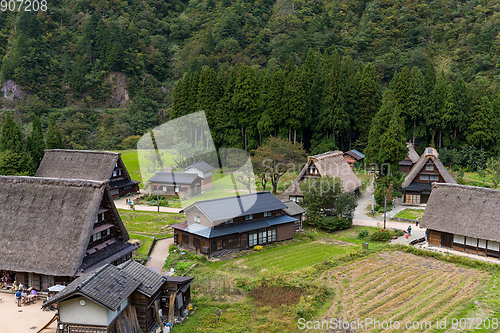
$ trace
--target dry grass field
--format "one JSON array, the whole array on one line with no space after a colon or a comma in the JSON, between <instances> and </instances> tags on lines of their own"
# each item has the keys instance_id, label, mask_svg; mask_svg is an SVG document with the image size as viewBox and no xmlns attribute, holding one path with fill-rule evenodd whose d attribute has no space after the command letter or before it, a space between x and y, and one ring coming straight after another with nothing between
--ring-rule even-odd
<instances>
[{"instance_id":1,"label":"dry grass field","mask_svg":"<svg viewBox=\"0 0 500 333\"><path fill-rule=\"evenodd\" d=\"M325 283L334 289L335 296L332 304L320 320L329 320L333 318L340 318L346 321L351 321L360 318L373 318L379 321L398 321L403 325L407 322L432 322L431 329L405 330L407 332L447 332L447 330L436 330L436 319L447 318L447 327L451 328L451 318L462 318L465 310L467 317L480 317L484 319L492 314L479 308L467 309L467 305L484 292L484 288L490 280L490 275L480 271L461 267L431 258L424 258L397 251L377 253L365 259L346 265L342 266L323 274L320 278L321 283ZM395 332L401 330L377 329L372 328L368 332ZM476 331L467 329L459 331Z\"/></svg>"}]
</instances>

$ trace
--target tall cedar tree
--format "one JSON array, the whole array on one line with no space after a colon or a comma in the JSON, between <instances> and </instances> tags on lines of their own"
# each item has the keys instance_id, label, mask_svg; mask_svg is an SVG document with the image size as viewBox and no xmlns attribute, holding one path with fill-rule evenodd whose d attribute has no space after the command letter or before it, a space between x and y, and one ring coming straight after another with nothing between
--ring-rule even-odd
<instances>
[{"instance_id":1,"label":"tall cedar tree","mask_svg":"<svg viewBox=\"0 0 500 333\"><path fill-rule=\"evenodd\" d=\"M24 145L21 136L21 132L18 126L10 116L8 113L7 115L1 129L0 144L0 174L5 175L31 175L33 172L33 164L30 152L24 150Z\"/></svg>"},{"instance_id":2,"label":"tall cedar tree","mask_svg":"<svg viewBox=\"0 0 500 333\"><path fill-rule=\"evenodd\" d=\"M33 122L33 127L31 135L29 138L30 143L28 147L31 153L35 167L34 169L37 169L43 157L45 148L45 144L44 142L42 128L40 120L38 116L35 116Z\"/></svg>"},{"instance_id":3,"label":"tall cedar tree","mask_svg":"<svg viewBox=\"0 0 500 333\"><path fill-rule=\"evenodd\" d=\"M5 120L2 126L0 141L0 151L11 151L21 153L24 151L24 145L21 136L21 132L19 127L11 117L9 113L7 113Z\"/></svg>"},{"instance_id":4,"label":"tall cedar tree","mask_svg":"<svg viewBox=\"0 0 500 333\"><path fill-rule=\"evenodd\" d=\"M197 101L199 110L204 110L208 124L212 127L216 120L217 116L217 108L220 98L220 89L216 74L214 70L207 66L203 66L200 75L199 81Z\"/></svg>"},{"instance_id":5,"label":"tall cedar tree","mask_svg":"<svg viewBox=\"0 0 500 333\"><path fill-rule=\"evenodd\" d=\"M170 117L172 119L178 118L188 114L189 112L188 104L189 88L189 74L185 73L183 77L177 83L174 89L173 99L172 104L172 109Z\"/></svg>"},{"instance_id":6,"label":"tall cedar tree","mask_svg":"<svg viewBox=\"0 0 500 333\"><path fill-rule=\"evenodd\" d=\"M379 79L374 66L370 62L364 67L360 84L360 94L358 110L359 110L358 124L359 130L359 139L362 143L367 144L372 120L377 113L381 105L381 92L379 84Z\"/></svg>"},{"instance_id":7,"label":"tall cedar tree","mask_svg":"<svg viewBox=\"0 0 500 333\"><path fill-rule=\"evenodd\" d=\"M289 76L286 87L286 93L288 112L289 116L288 119L289 133L293 132L293 143L297 142L297 131L308 125L309 111L309 106L308 99L309 99L307 78L305 73L299 69L295 69Z\"/></svg>"},{"instance_id":8,"label":"tall cedar tree","mask_svg":"<svg viewBox=\"0 0 500 333\"><path fill-rule=\"evenodd\" d=\"M47 132L47 139L46 143L47 149L62 149L64 148L62 143L61 136L60 132L56 124L55 116L56 115L52 114L49 120L49 124Z\"/></svg>"},{"instance_id":9,"label":"tall cedar tree","mask_svg":"<svg viewBox=\"0 0 500 333\"><path fill-rule=\"evenodd\" d=\"M379 154L379 162L385 164L389 164L391 168L389 174L399 169L399 164L397 163L406 157L408 150L405 140L404 120L400 115L400 111L397 105L393 109L388 128L381 138Z\"/></svg>"},{"instance_id":10,"label":"tall cedar tree","mask_svg":"<svg viewBox=\"0 0 500 333\"><path fill-rule=\"evenodd\" d=\"M467 114L469 106L467 90L464 82L461 76L458 77L448 95L445 110L442 119L444 128L453 131L451 134L456 141L457 139L458 131L464 130L467 123Z\"/></svg>"},{"instance_id":11,"label":"tall cedar tree","mask_svg":"<svg viewBox=\"0 0 500 333\"><path fill-rule=\"evenodd\" d=\"M257 82L255 72L254 70L245 64L243 64L238 68L237 75L234 85L234 92L231 99L233 111L232 116L237 119L241 130L241 137L244 149L251 148L256 148L256 142L254 137L257 133L256 126L259 113L258 106ZM250 139L252 141L250 146L249 143Z\"/></svg>"},{"instance_id":12,"label":"tall cedar tree","mask_svg":"<svg viewBox=\"0 0 500 333\"><path fill-rule=\"evenodd\" d=\"M431 137L430 146L436 148L437 146L441 147L441 141L440 138L436 145L436 135L439 130L439 138L441 137L442 123L442 118L445 111L445 104L447 93L447 87L446 83L443 72L435 85L433 90L431 90L427 99L425 110L425 115L426 125L430 132Z\"/></svg>"},{"instance_id":13,"label":"tall cedar tree","mask_svg":"<svg viewBox=\"0 0 500 333\"><path fill-rule=\"evenodd\" d=\"M488 97L484 96L481 100L480 104L475 107L475 112L470 117L471 124L468 129L467 142L477 148L488 148L499 141L499 126L500 128L499 120L492 108L491 104Z\"/></svg>"},{"instance_id":14,"label":"tall cedar tree","mask_svg":"<svg viewBox=\"0 0 500 333\"><path fill-rule=\"evenodd\" d=\"M322 100L321 121L323 132L329 133L331 130L333 143L335 144L335 139L338 134L342 137L342 134L349 128L349 117L344 108L343 85L342 87L340 55L336 52L326 60L326 68L323 69L323 73L325 78Z\"/></svg>"},{"instance_id":15,"label":"tall cedar tree","mask_svg":"<svg viewBox=\"0 0 500 333\"><path fill-rule=\"evenodd\" d=\"M417 67L413 67L410 74L410 97L408 105L407 116L410 121L411 119L411 129L410 131L413 143L415 143L415 137L422 137L426 135L425 128L425 121L423 113L427 99L427 92L425 86L425 82L424 77L422 73Z\"/></svg>"},{"instance_id":16,"label":"tall cedar tree","mask_svg":"<svg viewBox=\"0 0 500 333\"><path fill-rule=\"evenodd\" d=\"M348 136L349 140L348 145L348 149L351 149L351 145L352 131L357 129L358 117L359 91L359 80L361 76L361 70L356 70L353 61L351 57L347 56L342 62L343 84L343 93L345 104L345 110L349 118L349 131Z\"/></svg>"}]
</instances>

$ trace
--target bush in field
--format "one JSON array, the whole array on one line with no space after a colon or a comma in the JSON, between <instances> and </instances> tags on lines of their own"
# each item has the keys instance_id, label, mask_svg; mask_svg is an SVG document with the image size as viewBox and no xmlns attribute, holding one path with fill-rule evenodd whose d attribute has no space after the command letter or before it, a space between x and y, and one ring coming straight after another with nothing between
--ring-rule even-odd
<instances>
[{"instance_id":1,"label":"bush in field","mask_svg":"<svg viewBox=\"0 0 500 333\"><path fill-rule=\"evenodd\" d=\"M351 227L352 225L352 219L335 216L329 217L331 216L324 216L316 219L316 225L320 228L326 231L330 232L347 229Z\"/></svg>"},{"instance_id":2,"label":"bush in field","mask_svg":"<svg viewBox=\"0 0 500 333\"><path fill-rule=\"evenodd\" d=\"M395 236L400 237L404 235L405 234L404 231L397 229L394 231L395 235Z\"/></svg>"},{"instance_id":3,"label":"bush in field","mask_svg":"<svg viewBox=\"0 0 500 333\"><path fill-rule=\"evenodd\" d=\"M381 229L370 235L370 241L376 241L385 242L393 238L394 233L391 231L387 229Z\"/></svg>"},{"instance_id":4,"label":"bush in field","mask_svg":"<svg viewBox=\"0 0 500 333\"><path fill-rule=\"evenodd\" d=\"M364 239L368 238L369 234L368 230L363 230L359 232L357 236L358 239Z\"/></svg>"}]
</instances>

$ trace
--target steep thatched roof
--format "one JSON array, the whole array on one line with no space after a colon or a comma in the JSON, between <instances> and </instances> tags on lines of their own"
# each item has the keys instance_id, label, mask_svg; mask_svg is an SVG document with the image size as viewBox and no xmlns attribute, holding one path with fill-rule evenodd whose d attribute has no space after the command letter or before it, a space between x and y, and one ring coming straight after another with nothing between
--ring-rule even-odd
<instances>
[{"instance_id":1,"label":"steep thatched roof","mask_svg":"<svg viewBox=\"0 0 500 333\"><path fill-rule=\"evenodd\" d=\"M37 177L56 178L77 179L103 181L110 180L114 168L120 157L119 153L103 151L65 150L58 149L46 150L40 165L35 175Z\"/></svg>"},{"instance_id":2,"label":"steep thatched roof","mask_svg":"<svg viewBox=\"0 0 500 333\"><path fill-rule=\"evenodd\" d=\"M422 227L444 232L493 241L500 242L500 235L497 231L500 226L500 190L497 190L463 185L451 184L434 183L421 223Z\"/></svg>"},{"instance_id":3,"label":"steep thatched roof","mask_svg":"<svg viewBox=\"0 0 500 333\"><path fill-rule=\"evenodd\" d=\"M425 149L425 153L421 156L417 163L412 167L411 171L407 175L402 185L402 189L408 187L414 180L418 174L426 165L427 161L432 160L438 171L441 175L445 181L445 182L455 184L457 183L455 179L438 158L438 153L436 149L429 147Z\"/></svg>"},{"instance_id":4,"label":"steep thatched roof","mask_svg":"<svg viewBox=\"0 0 500 333\"><path fill-rule=\"evenodd\" d=\"M413 146L413 144L409 143L407 144L408 150L407 158L413 163L417 163L420 158L419 154L416 152Z\"/></svg>"},{"instance_id":5,"label":"steep thatched roof","mask_svg":"<svg viewBox=\"0 0 500 333\"><path fill-rule=\"evenodd\" d=\"M120 228L116 230L122 234L122 241L128 240L128 235L112 202L106 186L107 182L29 177L11 176L0 176L0 270L20 271L59 276L74 276L82 264L93 229L96 216L103 197L110 202L111 210L115 215L115 224Z\"/></svg>"},{"instance_id":6,"label":"steep thatched roof","mask_svg":"<svg viewBox=\"0 0 500 333\"><path fill-rule=\"evenodd\" d=\"M345 160L341 151L330 151L330 152L308 157L308 161L290 187L284 191L282 195L283 197L301 195L299 184L305 176L307 170L313 163L318 170L320 176L323 177L328 175L332 177L337 177L341 179L343 183L344 192L351 192L362 186L360 179L354 174L354 173L348 164Z\"/></svg>"}]
</instances>

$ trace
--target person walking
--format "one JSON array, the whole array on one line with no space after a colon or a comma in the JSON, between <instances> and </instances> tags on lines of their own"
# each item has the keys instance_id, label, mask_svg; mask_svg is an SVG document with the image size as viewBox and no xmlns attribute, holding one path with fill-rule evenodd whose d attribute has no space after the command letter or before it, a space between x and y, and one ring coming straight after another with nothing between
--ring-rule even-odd
<instances>
[{"instance_id":1,"label":"person walking","mask_svg":"<svg viewBox=\"0 0 500 333\"><path fill-rule=\"evenodd\" d=\"M15 295L16 299L16 300L18 307L21 307L21 300L22 294L20 290L18 290Z\"/></svg>"},{"instance_id":2,"label":"person walking","mask_svg":"<svg viewBox=\"0 0 500 333\"><path fill-rule=\"evenodd\" d=\"M411 231L412 229L410 225L407 230L409 236L411 236Z\"/></svg>"}]
</instances>

